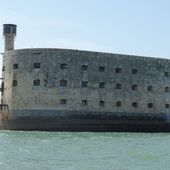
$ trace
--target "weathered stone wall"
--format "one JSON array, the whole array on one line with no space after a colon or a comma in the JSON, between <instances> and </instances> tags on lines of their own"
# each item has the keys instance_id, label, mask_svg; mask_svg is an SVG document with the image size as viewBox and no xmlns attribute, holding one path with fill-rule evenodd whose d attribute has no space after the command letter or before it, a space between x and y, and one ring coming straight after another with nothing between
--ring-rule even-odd
<instances>
[{"instance_id":1,"label":"weathered stone wall","mask_svg":"<svg viewBox=\"0 0 170 170\"><path fill-rule=\"evenodd\" d=\"M170 89L165 92L165 87L170 87L170 60L126 55L113 54L61 49L24 49L22 50L7 51L4 55L4 64L5 70L3 72L5 88L3 98L3 103L10 105L10 110L31 109L64 110L77 111L81 110L88 111L136 113L168 113L170 110L168 104L170 104ZM37 79L40 79L40 85L35 87L32 81ZM67 86L60 86L60 80L67 80ZM88 82L88 87L81 87L82 80ZM60 68L60 64L67 64L67 69L62 69ZM99 82L105 82L104 88L99 88ZM68 102L65 104L61 104L59 99L64 99ZM86 71L82 71L81 66L85 65L88 67ZM34 63L40 63L40 68L34 68ZM99 101L104 101L105 106L103 107L99 105ZM13 80L17 80L17 86L12 86ZM121 89L116 89L116 84L121 84ZM132 85L137 85L137 89L132 91ZM82 105L82 100L87 100L87 105ZM148 103L152 103L153 107L148 109ZM18 69L13 68L13 64L18 64ZM152 86L152 90L148 92L148 85ZM99 71L99 67L104 67L104 71ZM116 102L121 102L121 106L116 106ZM137 103L137 106L132 106L133 101ZM118 68L117 72L121 72L116 74L116 68Z\"/></svg>"}]
</instances>

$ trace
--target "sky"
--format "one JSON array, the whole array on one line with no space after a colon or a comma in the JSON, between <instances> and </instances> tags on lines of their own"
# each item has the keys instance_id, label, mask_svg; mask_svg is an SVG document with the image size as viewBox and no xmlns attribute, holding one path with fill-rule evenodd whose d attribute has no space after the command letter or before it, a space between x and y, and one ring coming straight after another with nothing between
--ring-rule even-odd
<instances>
[{"instance_id":1,"label":"sky","mask_svg":"<svg viewBox=\"0 0 170 170\"><path fill-rule=\"evenodd\" d=\"M2 32L2 25L8 23L17 24L17 36L15 42L15 49L30 48L63 48L96 51L145 56L149 56L163 58L170 58L170 0L12 0L10 1L0 0L0 32ZM4 50L3 36L1 36L0 50L1 54Z\"/></svg>"}]
</instances>

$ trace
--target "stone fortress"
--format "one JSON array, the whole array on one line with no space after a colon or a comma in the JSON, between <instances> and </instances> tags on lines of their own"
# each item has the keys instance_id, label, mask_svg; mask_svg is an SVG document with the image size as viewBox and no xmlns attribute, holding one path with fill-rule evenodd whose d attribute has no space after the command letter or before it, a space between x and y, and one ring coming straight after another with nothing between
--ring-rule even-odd
<instances>
[{"instance_id":1,"label":"stone fortress","mask_svg":"<svg viewBox=\"0 0 170 170\"><path fill-rule=\"evenodd\" d=\"M16 25L10 24L3 24L3 33L5 40L5 51L3 55L3 61L1 95L1 125L2 129L37 130L82 131L147 131L151 132L160 131L170 131L169 123L170 103L170 60L166 59L127 55L85 51L64 49L50 49L45 48L29 49L24 49L14 50L14 39L16 35Z\"/></svg>"}]
</instances>

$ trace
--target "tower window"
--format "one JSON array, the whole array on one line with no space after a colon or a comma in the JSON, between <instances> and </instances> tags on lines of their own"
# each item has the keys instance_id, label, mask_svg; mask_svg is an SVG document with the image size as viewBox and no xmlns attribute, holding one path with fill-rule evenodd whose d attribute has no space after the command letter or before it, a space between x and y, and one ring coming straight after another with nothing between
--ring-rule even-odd
<instances>
[{"instance_id":1,"label":"tower window","mask_svg":"<svg viewBox=\"0 0 170 170\"><path fill-rule=\"evenodd\" d=\"M116 68L115 71L117 73L121 73L122 72L122 68Z\"/></svg>"},{"instance_id":2,"label":"tower window","mask_svg":"<svg viewBox=\"0 0 170 170\"><path fill-rule=\"evenodd\" d=\"M3 66L2 71L5 71L5 66Z\"/></svg>"},{"instance_id":3,"label":"tower window","mask_svg":"<svg viewBox=\"0 0 170 170\"><path fill-rule=\"evenodd\" d=\"M81 83L81 87L84 87L82 88L87 87L88 87L88 82L86 81L82 81Z\"/></svg>"},{"instance_id":4,"label":"tower window","mask_svg":"<svg viewBox=\"0 0 170 170\"><path fill-rule=\"evenodd\" d=\"M165 92L169 92L169 87L165 87Z\"/></svg>"},{"instance_id":5,"label":"tower window","mask_svg":"<svg viewBox=\"0 0 170 170\"><path fill-rule=\"evenodd\" d=\"M38 79L34 80L33 81L33 85L35 86L39 86L40 84L40 80Z\"/></svg>"},{"instance_id":6,"label":"tower window","mask_svg":"<svg viewBox=\"0 0 170 170\"><path fill-rule=\"evenodd\" d=\"M165 77L169 77L169 72L164 72Z\"/></svg>"},{"instance_id":7,"label":"tower window","mask_svg":"<svg viewBox=\"0 0 170 170\"><path fill-rule=\"evenodd\" d=\"M100 66L99 68L99 72L104 72L105 71L105 67L104 66Z\"/></svg>"},{"instance_id":8,"label":"tower window","mask_svg":"<svg viewBox=\"0 0 170 170\"><path fill-rule=\"evenodd\" d=\"M118 101L117 100L116 105L117 107L121 107L122 106L122 102Z\"/></svg>"},{"instance_id":9,"label":"tower window","mask_svg":"<svg viewBox=\"0 0 170 170\"><path fill-rule=\"evenodd\" d=\"M12 85L13 86L17 86L17 80L13 80Z\"/></svg>"},{"instance_id":10,"label":"tower window","mask_svg":"<svg viewBox=\"0 0 170 170\"><path fill-rule=\"evenodd\" d=\"M116 85L116 89L122 89L122 85L119 83L117 84Z\"/></svg>"},{"instance_id":11,"label":"tower window","mask_svg":"<svg viewBox=\"0 0 170 170\"><path fill-rule=\"evenodd\" d=\"M87 100L82 100L82 106L87 106L88 102Z\"/></svg>"},{"instance_id":12,"label":"tower window","mask_svg":"<svg viewBox=\"0 0 170 170\"><path fill-rule=\"evenodd\" d=\"M67 104L67 100L65 99L60 99L60 104L62 105Z\"/></svg>"},{"instance_id":13,"label":"tower window","mask_svg":"<svg viewBox=\"0 0 170 170\"><path fill-rule=\"evenodd\" d=\"M132 69L132 74L137 74L138 70L136 69Z\"/></svg>"},{"instance_id":14,"label":"tower window","mask_svg":"<svg viewBox=\"0 0 170 170\"><path fill-rule=\"evenodd\" d=\"M132 89L133 91L137 90L137 85L135 83L133 86L132 84Z\"/></svg>"},{"instance_id":15,"label":"tower window","mask_svg":"<svg viewBox=\"0 0 170 170\"><path fill-rule=\"evenodd\" d=\"M18 64L13 64L13 69L18 69Z\"/></svg>"},{"instance_id":16,"label":"tower window","mask_svg":"<svg viewBox=\"0 0 170 170\"><path fill-rule=\"evenodd\" d=\"M170 108L170 104L165 104L165 108Z\"/></svg>"},{"instance_id":17,"label":"tower window","mask_svg":"<svg viewBox=\"0 0 170 170\"><path fill-rule=\"evenodd\" d=\"M88 70L88 66L86 65L82 65L81 68L82 71L87 71Z\"/></svg>"},{"instance_id":18,"label":"tower window","mask_svg":"<svg viewBox=\"0 0 170 170\"><path fill-rule=\"evenodd\" d=\"M148 86L148 91L153 91L153 86L149 85L151 86Z\"/></svg>"},{"instance_id":19,"label":"tower window","mask_svg":"<svg viewBox=\"0 0 170 170\"><path fill-rule=\"evenodd\" d=\"M67 80L60 80L60 86L67 86Z\"/></svg>"},{"instance_id":20,"label":"tower window","mask_svg":"<svg viewBox=\"0 0 170 170\"><path fill-rule=\"evenodd\" d=\"M66 63L62 63L61 65L60 63L60 69L63 70L68 68L68 65Z\"/></svg>"},{"instance_id":21,"label":"tower window","mask_svg":"<svg viewBox=\"0 0 170 170\"><path fill-rule=\"evenodd\" d=\"M99 106L101 107L105 107L105 102L101 100L100 102L99 100Z\"/></svg>"},{"instance_id":22,"label":"tower window","mask_svg":"<svg viewBox=\"0 0 170 170\"><path fill-rule=\"evenodd\" d=\"M35 69L40 68L41 67L41 63L34 63L33 66Z\"/></svg>"},{"instance_id":23,"label":"tower window","mask_svg":"<svg viewBox=\"0 0 170 170\"><path fill-rule=\"evenodd\" d=\"M148 108L153 108L153 103L148 103Z\"/></svg>"},{"instance_id":24,"label":"tower window","mask_svg":"<svg viewBox=\"0 0 170 170\"><path fill-rule=\"evenodd\" d=\"M132 107L136 108L137 106L138 108L138 103L137 102L133 102L132 105Z\"/></svg>"},{"instance_id":25,"label":"tower window","mask_svg":"<svg viewBox=\"0 0 170 170\"><path fill-rule=\"evenodd\" d=\"M99 88L105 88L105 82L100 82L99 84Z\"/></svg>"}]
</instances>

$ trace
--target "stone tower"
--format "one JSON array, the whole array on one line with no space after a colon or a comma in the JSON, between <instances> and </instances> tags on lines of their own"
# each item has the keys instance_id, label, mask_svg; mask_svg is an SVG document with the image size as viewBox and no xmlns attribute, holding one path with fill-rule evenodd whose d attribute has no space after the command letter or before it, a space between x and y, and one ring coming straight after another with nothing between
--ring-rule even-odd
<instances>
[{"instance_id":1,"label":"stone tower","mask_svg":"<svg viewBox=\"0 0 170 170\"><path fill-rule=\"evenodd\" d=\"M16 34L16 29L17 25L11 24L4 24L3 27L3 35L5 39L5 51L9 50L13 50L14 48L14 42Z\"/></svg>"}]
</instances>

